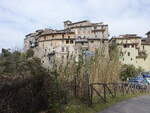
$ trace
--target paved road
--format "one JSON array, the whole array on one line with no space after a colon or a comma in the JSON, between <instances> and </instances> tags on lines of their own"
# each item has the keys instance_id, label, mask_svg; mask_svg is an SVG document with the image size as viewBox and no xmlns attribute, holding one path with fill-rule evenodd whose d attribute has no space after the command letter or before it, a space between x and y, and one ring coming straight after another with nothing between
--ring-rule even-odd
<instances>
[{"instance_id":1,"label":"paved road","mask_svg":"<svg viewBox=\"0 0 150 113\"><path fill-rule=\"evenodd\" d=\"M137 97L123 101L116 104L108 108L101 112L98 113L150 113L150 96L139 96L141 97Z\"/></svg>"}]
</instances>

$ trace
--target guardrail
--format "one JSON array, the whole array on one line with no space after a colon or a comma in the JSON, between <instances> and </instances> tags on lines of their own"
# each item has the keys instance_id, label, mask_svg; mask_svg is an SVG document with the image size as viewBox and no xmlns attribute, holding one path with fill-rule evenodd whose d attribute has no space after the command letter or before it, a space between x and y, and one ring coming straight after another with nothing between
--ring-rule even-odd
<instances>
[{"instance_id":1,"label":"guardrail","mask_svg":"<svg viewBox=\"0 0 150 113\"><path fill-rule=\"evenodd\" d=\"M102 100L104 102L108 102L108 97L113 98L114 98L120 95L121 97L121 95L132 94L146 93L150 92L150 85L139 85L127 83L91 83L89 86L89 104L92 105L93 103L93 98L94 96L98 96L100 100Z\"/></svg>"}]
</instances>

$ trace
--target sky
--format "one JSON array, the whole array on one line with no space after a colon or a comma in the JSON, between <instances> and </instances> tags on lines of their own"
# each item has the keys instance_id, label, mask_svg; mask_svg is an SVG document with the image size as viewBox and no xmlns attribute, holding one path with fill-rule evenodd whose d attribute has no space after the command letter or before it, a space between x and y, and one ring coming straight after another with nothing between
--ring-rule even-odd
<instances>
[{"instance_id":1,"label":"sky","mask_svg":"<svg viewBox=\"0 0 150 113\"><path fill-rule=\"evenodd\" d=\"M109 25L109 29L110 37L119 35L132 33L137 34L144 37L146 32L150 31L150 0L0 0L0 48L23 49L23 42L26 35L38 29L50 28L57 29L63 29L63 21L70 20L74 22L84 20L89 20L92 22L103 22Z\"/></svg>"}]
</instances>

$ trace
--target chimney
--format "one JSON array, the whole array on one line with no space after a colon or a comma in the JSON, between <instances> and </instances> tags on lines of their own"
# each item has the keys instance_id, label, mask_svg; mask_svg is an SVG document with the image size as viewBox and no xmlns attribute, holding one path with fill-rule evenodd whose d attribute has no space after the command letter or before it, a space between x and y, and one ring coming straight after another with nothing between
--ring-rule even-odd
<instances>
[{"instance_id":1,"label":"chimney","mask_svg":"<svg viewBox=\"0 0 150 113\"><path fill-rule=\"evenodd\" d=\"M67 29L69 24L73 23L69 20L65 21L64 22L64 29Z\"/></svg>"}]
</instances>

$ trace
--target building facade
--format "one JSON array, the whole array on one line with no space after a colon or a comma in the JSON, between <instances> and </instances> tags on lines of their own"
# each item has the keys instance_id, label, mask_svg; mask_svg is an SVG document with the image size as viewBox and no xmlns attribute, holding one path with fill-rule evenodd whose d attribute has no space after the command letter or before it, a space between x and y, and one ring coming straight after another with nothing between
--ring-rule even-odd
<instances>
[{"instance_id":1,"label":"building facade","mask_svg":"<svg viewBox=\"0 0 150 113\"><path fill-rule=\"evenodd\" d=\"M150 71L150 31L146 33L147 37L145 38L138 36L135 34L131 34L121 35L117 37L112 37L109 41L108 36L109 38L108 26L107 24L99 23L93 23L87 20L82 21L78 22L73 22L68 20L64 22L64 29L62 30L46 29L38 30L33 33L28 34L24 40L24 49L25 51L31 48L33 48L35 55L35 56L40 58L43 65L44 66L49 68L54 61L60 59L58 60L65 61L73 56L77 57L76 58L77 61L78 59L79 54L84 53L85 53L85 51L94 53L96 49L102 46L105 46L106 52L107 53L108 53L110 44L116 44L119 49L119 55L120 59L119 59L122 64L132 64L137 67L142 67L146 71Z\"/></svg>"},{"instance_id":2,"label":"building facade","mask_svg":"<svg viewBox=\"0 0 150 113\"><path fill-rule=\"evenodd\" d=\"M101 23L92 23L89 21L85 20L85 21L76 22L66 21L64 23L64 29L62 30L56 30L50 29L38 30L35 32L28 35L26 35L26 37L24 41L24 46L25 50L30 49L28 48L33 48L35 53L35 56L40 58L42 62L45 67L48 67L53 63L54 59L62 59L62 62L64 59L68 59L73 56L77 56L84 51L89 51L93 52L99 47L103 44L106 44L104 45L108 46L108 39L109 35L108 30L108 25Z\"/></svg>"},{"instance_id":3,"label":"building facade","mask_svg":"<svg viewBox=\"0 0 150 113\"><path fill-rule=\"evenodd\" d=\"M148 33L146 38L141 38L143 37L138 36L135 34L128 34L126 35L122 35L118 37L114 37L110 40L110 44L116 44L119 49L120 61L123 64L131 64L138 68L138 67L142 67L145 71L150 71L150 38Z\"/></svg>"}]
</instances>

